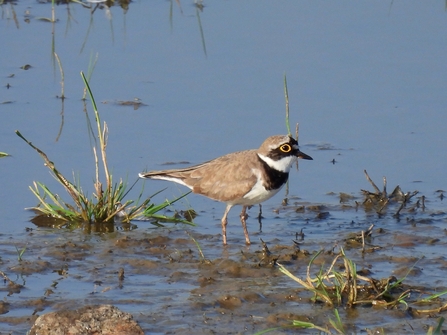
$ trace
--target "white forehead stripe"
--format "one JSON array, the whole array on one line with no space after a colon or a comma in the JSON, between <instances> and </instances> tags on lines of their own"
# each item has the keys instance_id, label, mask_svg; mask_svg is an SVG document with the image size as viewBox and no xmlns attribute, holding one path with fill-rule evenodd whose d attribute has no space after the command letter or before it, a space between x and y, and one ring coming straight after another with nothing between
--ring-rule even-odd
<instances>
[{"instance_id":1,"label":"white forehead stripe","mask_svg":"<svg viewBox=\"0 0 447 335\"><path fill-rule=\"evenodd\" d=\"M284 157L277 161L258 153L259 158L261 159L268 165L272 168L276 170L288 173L294 161L295 162L297 158L298 157L292 156L288 156Z\"/></svg>"}]
</instances>

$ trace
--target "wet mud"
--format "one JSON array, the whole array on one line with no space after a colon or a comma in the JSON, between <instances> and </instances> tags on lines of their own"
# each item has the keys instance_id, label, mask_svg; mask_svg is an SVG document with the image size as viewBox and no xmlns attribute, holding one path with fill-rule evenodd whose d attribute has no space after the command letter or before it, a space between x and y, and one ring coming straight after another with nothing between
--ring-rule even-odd
<instances>
[{"instance_id":1,"label":"wet mud","mask_svg":"<svg viewBox=\"0 0 447 335\"><path fill-rule=\"evenodd\" d=\"M421 307L417 305L423 296L446 290L445 275L447 264L444 254L447 242L446 229L447 215L441 211L432 212L428 210L403 213L398 219L391 214L373 215L361 207L341 205L302 204L293 202L285 206L263 209L267 214L262 223L265 228L283 223L283 230L256 232L254 227L258 224L253 216L249 219L255 243L247 247L243 242L243 236L233 236L228 246L222 246L218 226L215 234L201 234L201 227L187 227L176 225L156 229L144 227L143 223L137 223L138 228L131 230L121 228L111 233L94 233L79 229L75 230L33 227L22 234L23 246L10 236L2 235L2 274L5 282L1 288L4 298L0 306L0 327L16 335L29 330L37 316L54 311L79 309L91 304L111 304L131 314L147 334L189 334L193 332L203 334L251 334L271 328L273 334L296 333L291 323L296 320L310 322L325 328L334 317L334 307L338 310L346 331L359 333L379 331L386 334L407 331L420 333L435 325L444 312L414 313L420 309L435 311L444 305L446 299L442 296ZM281 264L297 277L305 278L312 259L310 271L313 276L332 262L341 249L356 263L358 274L376 280L403 279L400 292L410 289L412 295L406 299L407 307L403 303L390 306L378 298L376 305L367 303L348 308L343 303L333 306L312 299L314 294L280 272L277 264ZM17 252L26 248L19 260ZM311 333L316 330L300 330Z\"/></svg>"}]
</instances>

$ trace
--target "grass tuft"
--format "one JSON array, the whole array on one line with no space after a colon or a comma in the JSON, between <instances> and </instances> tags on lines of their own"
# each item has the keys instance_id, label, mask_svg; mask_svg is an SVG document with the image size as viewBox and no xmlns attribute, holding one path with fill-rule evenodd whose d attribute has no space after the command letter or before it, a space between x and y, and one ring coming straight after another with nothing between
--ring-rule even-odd
<instances>
[{"instance_id":1,"label":"grass tuft","mask_svg":"<svg viewBox=\"0 0 447 335\"><path fill-rule=\"evenodd\" d=\"M94 193L90 198L84 193L80 185L79 177L74 177L74 183L70 182L57 168L44 152L28 140L19 131L15 133L40 155L56 180L65 190L71 198L70 202L65 201L57 194L50 190L48 186L40 182L34 182L30 189L39 201L38 205L32 208L39 216L44 216L64 222L95 223L111 223L118 221L127 223L135 219L150 219L152 224L159 225L157 221L167 221L192 225L193 223L185 219L163 215L160 212L189 193L183 195L171 201L167 200L160 204L151 203L152 196L142 201L143 187L137 200L125 200L126 196L135 185L138 179L131 185L121 179L115 181L109 169L106 152L108 133L106 121L102 124L95 100L84 74L80 72L87 91L90 96L95 115L96 127L95 138L99 138L99 143L94 142L93 151L95 159L95 170ZM100 172L104 176L105 182L100 179Z\"/></svg>"},{"instance_id":2,"label":"grass tuft","mask_svg":"<svg viewBox=\"0 0 447 335\"><path fill-rule=\"evenodd\" d=\"M356 264L345 255L343 248L336 254L328 268L324 270L324 263L319 269L314 277L311 276L311 268L316 259L323 254L323 250L316 253L309 262L305 279L295 276L282 265L278 264L280 271L304 287L305 291L311 292L313 296L311 300L315 302L321 302L332 308L336 306L346 309L350 309L360 305L364 307L379 307L387 309L400 309L412 315L430 315L447 311L447 303L439 301L441 297L447 294L447 290L430 295L424 290L406 285L404 281L411 270L416 264L411 267L403 278L398 279L393 276L379 280L361 275L357 272ZM313 328L329 334L346 334L346 328L336 308L334 311L335 319L329 318L329 323L332 328L322 328L310 322L294 321L292 325L302 328ZM430 327L428 334L439 334L444 320L441 316L436 327ZM417 308L416 305L433 305L428 309Z\"/></svg>"}]
</instances>

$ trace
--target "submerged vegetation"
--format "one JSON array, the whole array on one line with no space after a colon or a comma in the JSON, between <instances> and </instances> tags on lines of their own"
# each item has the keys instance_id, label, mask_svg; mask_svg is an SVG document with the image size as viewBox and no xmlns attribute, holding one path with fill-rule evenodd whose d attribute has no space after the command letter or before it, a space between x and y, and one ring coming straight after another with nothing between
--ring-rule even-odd
<instances>
[{"instance_id":1,"label":"submerged vegetation","mask_svg":"<svg viewBox=\"0 0 447 335\"><path fill-rule=\"evenodd\" d=\"M80 72L90 96L94 112L96 125L96 132L95 137L99 139L99 144L95 142L93 146L93 152L95 160L95 171L94 192L91 197L87 196L80 185L80 179L75 177L74 182L70 182L57 168L44 152L29 141L19 131L15 133L31 147L38 152L56 180L71 197L72 203L64 200L57 194L52 192L49 187L40 182L34 182L30 189L39 201L38 205L32 208L38 215L58 220L62 222L87 223L108 223L118 221L127 223L136 219L151 219L154 224L159 224L158 221L178 222L193 225L189 218L185 219L167 216L159 212L185 196L183 195L171 201L167 200L160 204L151 203L152 196L142 200L143 187L137 200L126 200L126 196L135 185L138 179L129 187L128 183L121 178L117 182L113 177L109 169L106 152L108 135L108 128L106 122L102 124L93 95L84 74ZM105 178L105 183L100 177L100 170ZM98 150L100 155L98 159Z\"/></svg>"}]
</instances>

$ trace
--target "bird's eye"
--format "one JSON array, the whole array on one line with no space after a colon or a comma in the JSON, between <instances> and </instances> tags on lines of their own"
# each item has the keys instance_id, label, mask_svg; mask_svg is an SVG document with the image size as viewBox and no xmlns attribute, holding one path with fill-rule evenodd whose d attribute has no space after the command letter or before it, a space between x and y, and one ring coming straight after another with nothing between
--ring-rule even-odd
<instances>
[{"instance_id":1,"label":"bird's eye","mask_svg":"<svg viewBox=\"0 0 447 335\"><path fill-rule=\"evenodd\" d=\"M284 144L279 147L279 148L282 152L287 153L291 151L292 149L292 147L288 144Z\"/></svg>"}]
</instances>

